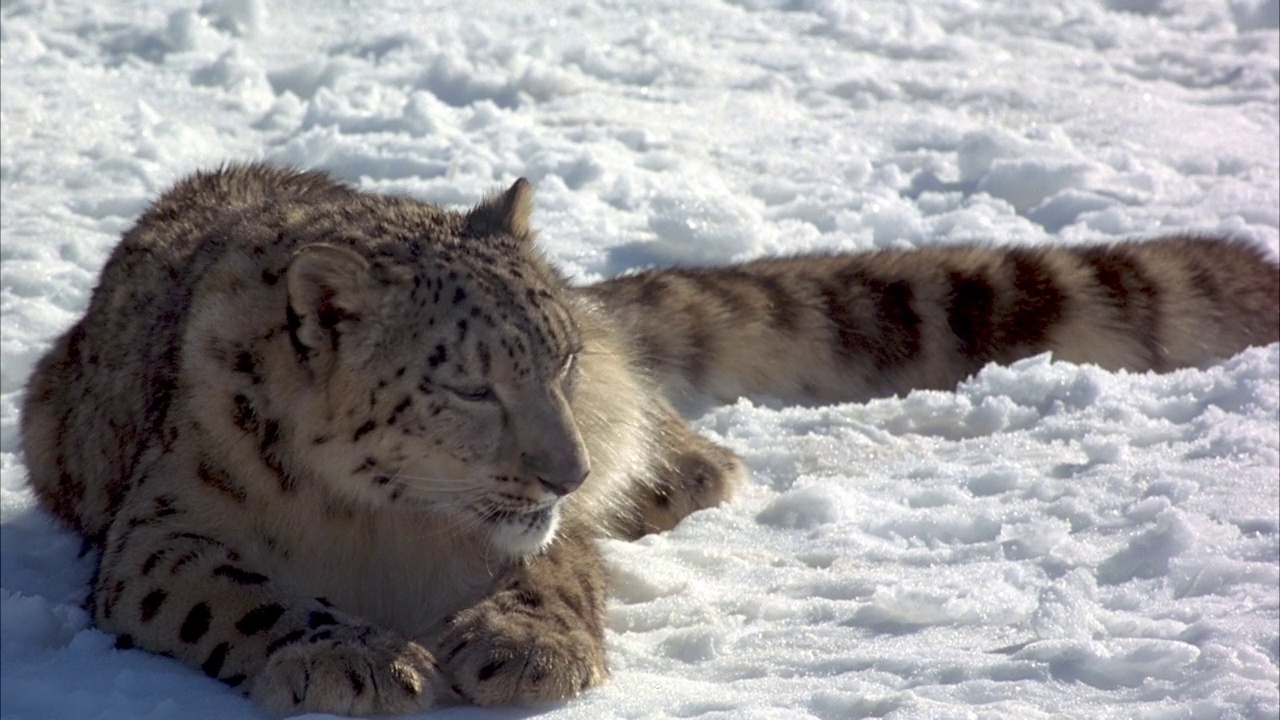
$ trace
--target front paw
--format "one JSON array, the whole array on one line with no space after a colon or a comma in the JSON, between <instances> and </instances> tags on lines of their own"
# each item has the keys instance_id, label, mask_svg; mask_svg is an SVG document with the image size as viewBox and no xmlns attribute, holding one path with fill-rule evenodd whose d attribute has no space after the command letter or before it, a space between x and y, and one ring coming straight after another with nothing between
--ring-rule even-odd
<instances>
[{"instance_id":1,"label":"front paw","mask_svg":"<svg viewBox=\"0 0 1280 720\"><path fill-rule=\"evenodd\" d=\"M506 593L457 615L441 643L441 662L446 679L454 693L464 700L478 705L531 704L567 699L604 681L608 674L600 641L590 632L583 620L569 613L539 612L522 603L519 594Z\"/></svg>"},{"instance_id":2,"label":"front paw","mask_svg":"<svg viewBox=\"0 0 1280 720\"><path fill-rule=\"evenodd\" d=\"M334 625L311 631L295 642L277 650L254 680L249 695L269 712L282 716L310 712L357 715L413 712L430 707L438 690L440 679L438 669L430 653L419 645L386 631L368 627Z\"/></svg>"}]
</instances>

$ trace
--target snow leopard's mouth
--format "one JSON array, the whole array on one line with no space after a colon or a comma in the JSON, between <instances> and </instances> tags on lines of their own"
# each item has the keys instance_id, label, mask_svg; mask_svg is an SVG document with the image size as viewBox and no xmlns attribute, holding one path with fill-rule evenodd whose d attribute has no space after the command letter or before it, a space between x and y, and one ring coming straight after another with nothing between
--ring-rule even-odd
<instances>
[{"instance_id":1,"label":"snow leopard's mouth","mask_svg":"<svg viewBox=\"0 0 1280 720\"><path fill-rule=\"evenodd\" d=\"M518 511L512 510L490 511L486 516L486 520L494 524L502 524L532 527L548 523L557 512L557 505L552 505L529 511Z\"/></svg>"},{"instance_id":2,"label":"snow leopard's mouth","mask_svg":"<svg viewBox=\"0 0 1280 720\"><path fill-rule=\"evenodd\" d=\"M511 510L489 511L482 516L492 529L492 542L516 554L524 554L537 551L552 539L559 522L559 502L551 505L525 512Z\"/></svg>"}]
</instances>

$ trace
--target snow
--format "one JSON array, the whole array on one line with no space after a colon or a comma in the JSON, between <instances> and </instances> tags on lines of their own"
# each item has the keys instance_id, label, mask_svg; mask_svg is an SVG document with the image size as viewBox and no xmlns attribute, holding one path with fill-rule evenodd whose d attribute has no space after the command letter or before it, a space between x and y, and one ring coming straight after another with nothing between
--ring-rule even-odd
<instances>
[{"instance_id":1,"label":"snow","mask_svg":"<svg viewBox=\"0 0 1280 720\"><path fill-rule=\"evenodd\" d=\"M93 567L76 540L33 503L16 431L22 387L35 359L83 308L110 247L152 196L192 169L248 157L328 170L365 188L463 205L521 175L537 183L540 236L550 256L580 282L651 264L707 264L780 253L957 244L1072 243L1182 231L1231 233L1280 254L1280 4L1273 0L1063 0L1053 3L862 0L583 0L559 3L270 3L248 0L53 3L7 0L0 12L0 229L0 522L0 715L9 719L257 718L256 710L233 691L173 661L113 646L80 609ZM1280 344L1165 375L1115 373L1034 357L1011 367L988 367L955 390L814 409L745 400L700 414L696 426L743 456L752 478L736 503L697 515L666 535L604 546L616 581L608 615L612 681L572 702L538 709L446 708L438 717L469 718L1277 718L1280 702Z\"/></svg>"}]
</instances>

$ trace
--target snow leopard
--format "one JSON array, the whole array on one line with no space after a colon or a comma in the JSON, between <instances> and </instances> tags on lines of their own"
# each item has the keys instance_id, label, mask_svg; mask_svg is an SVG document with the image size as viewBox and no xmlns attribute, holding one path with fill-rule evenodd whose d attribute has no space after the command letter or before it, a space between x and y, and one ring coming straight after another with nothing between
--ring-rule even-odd
<instances>
[{"instance_id":1,"label":"snow leopard","mask_svg":"<svg viewBox=\"0 0 1280 720\"><path fill-rule=\"evenodd\" d=\"M651 269L587 285L573 284L543 256L530 223L532 188L524 179L464 210L360 191L320 173L246 163L193 174L149 206L111 254L85 313L40 359L27 385L20 425L30 481L41 504L84 538L97 561L88 601L96 626L117 636L117 646L170 655L239 690L270 713L404 714L450 703L525 704L567 699L604 681L607 579L597 542L667 531L689 514L727 501L746 474L735 453L693 431L675 408L693 396L722 401L763 393L790 402L833 403L953 386L983 366L1050 351L1059 359L1143 372L1194 366L1275 340L1280 332L1280 272L1263 251L1238 240L1182 236L1086 247L985 248L976 246L769 258L724 267Z\"/></svg>"}]
</instances>

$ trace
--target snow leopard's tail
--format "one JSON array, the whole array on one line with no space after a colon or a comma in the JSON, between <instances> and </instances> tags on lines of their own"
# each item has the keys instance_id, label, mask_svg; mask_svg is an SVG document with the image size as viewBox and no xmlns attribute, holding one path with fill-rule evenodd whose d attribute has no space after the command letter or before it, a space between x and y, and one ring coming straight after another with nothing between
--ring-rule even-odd
<instances>
[{"instance_id":1,"label":"snow leopard's tail","mask_svg":"<svg viewBox=\"0 0 1280 720\"><path fill-rule=\"evenodd\" d=\"M609 309L632 335L640 354L673 398L703 392L723 401L756 393L805 402L860 400L923 388L950 388L990 361L1005 363L1048 350L1058 359L1118 369L1163 371L1198 364L1280 339L1280 271L1262 250L1240 241L1178 236L1151 241L1070 248L1052 247L1002 249L959 247L770 259L717 268L653 270L615 278L585 289Z\"/></svg>"}]
</instances>

